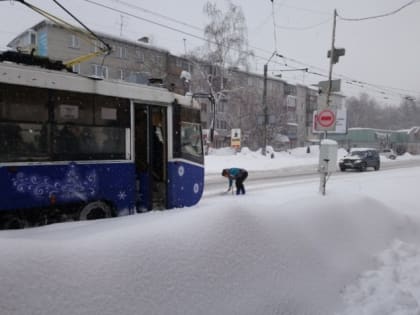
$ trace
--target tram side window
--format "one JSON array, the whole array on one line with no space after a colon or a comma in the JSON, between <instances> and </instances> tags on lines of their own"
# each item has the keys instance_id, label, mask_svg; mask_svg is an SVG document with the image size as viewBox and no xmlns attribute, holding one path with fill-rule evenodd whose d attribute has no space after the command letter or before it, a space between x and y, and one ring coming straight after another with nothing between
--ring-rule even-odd
<instances>
[{"instance_id":1,"label":"tram side window","mask_svg":"<svg viewBox=\"0 0 420 315\"><path fill-rule=\"evenodd\" d=\"M182 156L195 160L200 161L202 160L203 152L202 145L201 128L200 124L197 123L181 122L181 150Z\"/></svg>"},{"instance_id":2,"label":"tram side window","mask_svg":"<svg viewBox=\"0 0 420 315\"><path fill-rule=\"evenodd\" d=\"M48 109L47 105L48 99L47 91L42 89L37 89L28 87L12 85L0 84L0 121L33 122L43 122L48 120Z\"/></svg>"},{"instance_id":3,"label":"tram side window","mask_svg":"<svg viewBox=\"0 0 420 315\"><path fill-rule=\"evenodd\" d=\"M95 113L94 115L95 125L110 126L118 126L126 128L130 128L130 105L129 101L125 99L121 99L113 97L97 96L95 99Z\"/></svg>"},{"instance_id":4,"label":"tram side window","mask_svg":"<svg viewBox=\"0 0 420 315\"><path fill-rule=\"evenodd\" d=\"M0 162L27 161L35 161L48 159L47 152L47 139L48 135L47 128L44 123L48 119L47 96L47 92L43 90L26 87L11 85L0 84Z\"/></svg>"},{"instance_id":5,"label":"tram side window","mask_svg":"<svg viewBox=\"0 0 420 315\"><path fill-rule=\"evenodd\" d=\"M0 122L0 162L27 161L44 160L48 158L47 154L46 142L47 136L46 129L43 129L41 124L15 123L8 123Z\"/></svg>"},{"instance_id":6,"label":"tram side window","mask_svg":"<svg viewBox=\"0 0 420 315\"><path fill-rule=\"evenodd\" d=\"M54 151L57 155L57 159L85 160L104 159L125 159L125 129L117 128L90 126L79 126L68 124L65 125L57 126L55 133L56 133L55 149Z\"/></svg>"},{"instance_id":7,"label":"tram side window","mask_svg":"<svg viewBox=\"0 0 420 315\"><path fill-rule=\"evenodd\" d=\"M129 101L112 97L83 95L78 95L74 98L66 97L66 104L59 104L55 109L57 125L54 130L54 145L55 158L61 160L93 160L116 159L126 159L126 129L130 126Z\"/></svg>"},{"instance_id":8,"label":"tram side window","mask_svg":"<svg viewBox=\"0 0 420 315\"><path fill-rule=\"evenodd\" d=\"M68 123L76 125L93 125L93 107L94 99L92 95L65 91L57 91L54 95L54 116L55 122L59 124L63 124Z\"/></svg>"}]
</instances>

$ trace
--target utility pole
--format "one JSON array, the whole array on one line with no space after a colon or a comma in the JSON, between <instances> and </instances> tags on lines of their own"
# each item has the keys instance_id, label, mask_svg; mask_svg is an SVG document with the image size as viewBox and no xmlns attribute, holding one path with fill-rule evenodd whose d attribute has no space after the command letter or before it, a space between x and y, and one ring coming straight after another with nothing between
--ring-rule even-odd
<instances>
[{"instance_id":1,"label":"utility pole","mask_svg":"<svg viewBox=\"0 0 420 315\"><path fill-rule=\"evenodd\" d=\"M267 105L267 77L268 65L268 61L267 64L264 64L264 72L263 91L263 117L264 121L263 122L264 126L263 143L262 154L266 156L267 136L267 131L268 119L267 114L268 110Z\"/></svg>"},{"instance_id":2,"label":"utility pole","mask_svg":"<svg viewBox=\"0 0 420 315\"><path fill-rule=\"evenodd\" d=\"M336 19L337 13L336 9L334 9L333 20L332 40L331 43L329 73L328 81L328 85L326 101L326 108L330 107L330 98L332 83L332 71L334 62L335 42ZM318 171L320 171L320 191L324 196L326 193L326 185L328 174L328 161L324 159L327 165L321 164L324 167ZM325 129L324 134L324 139L327 139L327 132ZM322 148L320 148L320 159L322 158L321 156ZM322 145L322 142L319 143Z\"/></svg>"},{"instance_id":3,"label":"utility pole","mask_svg":"<svg viewBox=\"0 0 420 315\"><path fill-rule=\"evenodd\" d=\"M267 102L267 79L268 65L272 58L276 55L278 55L277 52L277 43L276 28L275 17L274 4L274 0L270 0L272 5L272 14L274 34L274 39L275 49L274 51L264 66L263 92L263 98L262 102L263 108L263 123L264 127L263 134L263 143L262 154L266 156L267 136L267 127L269 122Z\"/></svg>"},{"instance_id":4,"label":"utility pole","mask_svg":"<svg viewBox=\"0 0 420 315\"><path fill-rule=\"evenodd\" d=\"M335 59L335 53L336 55L335 48L335 38L336 26L337 10L335 9L334 8L333 21L332 39L331 46L330 62L329 69L329 76L328 80L329 82L327 92L327 98L326 103L327 101L327 107L331 106L330 105L330 98L332 83L332 72L333 66Z\"/></svg>"},{"instance_id":5,"label":"utility pole","mask_svg":"<svg viewBox=\"0 0 420 315\"><path fill-rule=\"evenodd\" d=\"M329 174L334 171L335 167L335 161L337 157L337 146L330 143L325 143L324 145L321 141L320 146L320 155L319 157L320 161L319 165L320 179L320 190L323 196L326 192L326 184ZM330 58L330 62L328 84L326 100L326 108L330 107L331 100L330 100L332 89L332 73L333 65L338 62L340 56L344 56L346 50L343 48L336 49L335 46L336 24L337 14L337 10L334 8L333 25L331 47L331 51L328 51L327 57ZM327 139L327 127L324 132L324 140ZM329 109L325 111L330 111Z\"/></svg>"},{"instance_id":6,"label":"utility pole","mask_svg":"<svg viewBox=\"0 0 420 315\"><path fill-rule=\"evenodd\" d=\"M267 129L269 117L268 117L267 96L267 79L268 65L272 58L276 55L278 55L276 51L274 51L270 58L268 60L266 64L264 64L264 69L263 90L263 98L262 102L263 108L263 123L264 127L263 134L263 143L262 154L266 156L267 136Z\"/></svg>"}]
</instances>

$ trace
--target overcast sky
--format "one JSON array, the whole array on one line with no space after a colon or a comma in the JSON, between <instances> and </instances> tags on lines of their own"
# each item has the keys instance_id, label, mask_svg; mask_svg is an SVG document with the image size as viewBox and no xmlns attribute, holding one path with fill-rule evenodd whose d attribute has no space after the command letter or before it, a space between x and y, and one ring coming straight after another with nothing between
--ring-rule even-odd
<instances>
[{"instance_id":1,"label":"overcast sky","mask_svg":"<svg viewBox=\"0 0 420 315\"><path fill-rule=\"evenodd\" d=\"M275 50L286 58L274 58L269 65L269 73L275 75L280 74L288 82L310 85L327 79L329 63L326 55L331 46L333 13L335 8L341 18L361 18L386 14L397 10L410 2L409 0L274 0L274 20L271 0L233 0L243 9L247 23L250 48L255 52L256 58L251 61L251 71L262 74L262 67ZM359 21L348 21L338 18L336 32L336 47L346 49L346 54L334 68L334 78L343 78L343 92L348 95L356 95L365 91L375 97L378 101L390 104L398 103L401 96L408 95L419 98L420 94L420 70L417 59L420 54L420 42L417 37L420 30L420 1L418 0L396 13L381 18ZM135 40L146 35L152 38L154 44L177 55L203 45L202 31L208 20L203 11L204 0L180 0L176 1L162 0L147 1L143 0L60 0L61 4L67 8L92 29ZM4 49L7 44L13 37L42 19L40 15L32 11L20 3L10 1L0 1L0 49ZM74 23L52 0L30 0L28 2ZM307 67L315 74L298 71L280 71ZM222 8L226 8L225 0L214 0Z\"/></svg>"}]
</instances>

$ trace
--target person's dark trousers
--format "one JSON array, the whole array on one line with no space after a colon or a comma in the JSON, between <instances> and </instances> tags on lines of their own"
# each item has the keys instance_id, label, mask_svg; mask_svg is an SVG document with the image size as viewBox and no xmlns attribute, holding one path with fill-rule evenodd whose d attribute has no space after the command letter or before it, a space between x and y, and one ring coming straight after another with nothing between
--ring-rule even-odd
<instances>
[{"instance_id":1,"label":"person's dark trousers","mask_svg":"<svg viewBox=\"0 0 420 315\"><path fill-rule=\"evenodd\" d=\"M239 195L240 193L245 194L245 189L243 183L246 179L248 175L248 172L246 171L242 171L238 176L235 181L236 187L236 194Z\"/></svg>"}]
</instances>

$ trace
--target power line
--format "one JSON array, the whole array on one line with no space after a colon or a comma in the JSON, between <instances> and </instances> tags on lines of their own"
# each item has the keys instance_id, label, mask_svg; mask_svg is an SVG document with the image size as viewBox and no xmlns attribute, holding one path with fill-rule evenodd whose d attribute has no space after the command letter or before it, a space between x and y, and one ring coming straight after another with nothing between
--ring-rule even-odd
<instances>
[{"instance_id":1,"label":"power line","mask_svg":"<svg viewBox=\"0 0 420 315\"><path fill-rule=\"evenodd\" d=\"M318 10L305 8L291 5L283 3L284 4L278 4L278 6L282 6L284 7L293 9L299 11L304 11L321 15L330 15L330 13L329 12L321 11Z\"/></svg>"},{"instance_id":2,"label":"power line","mask_svg":"<svg viewBox=\"0 0 420 315\"><path fill-rule=\"evenodd\" d=\"M393 15L399 12L407 7L416 3L420 1L418 0L412 0L400 7L399 8L387 13L374 16L372 16L361 18L346 18L339 15L338 16L341 20L348 21L361 21L374 19L381 18Z\"/></svg>"},{"instance_id":3,"label":"power line","mask_svg":"<svg viewBox=\"0 0 420 315\"><path fill-rule=\"evenodd\" d=\"M117 3L122 4L128 7L145 12L146 13L162 18L168 21L168 20L177 23L188 27L197 30L202 31L202 29L194 25L186 23L187 22L180 21L171 17L152 11L148 9L143 8L137 5L134 5L121 0L109 0Z\"/></svg>"},{"instance_id":4,"label":"power line","mask_svg":"<svg viewBox=\"0 0 420 315\"><path fill-rule=\"evenodd\" d=\"M333 19L331 18L326 19L328 20L324 20L316 24L311 25L302 27L294 27L277 25L276 27L280 29L290 30L297 31L304 31L312 29L324 24L325 24L331 21Z\"/></svg>"},{"instance_id":5,"label":"power line","mask_svg":"<svg viewBox=\"0 0 420 315\"><path fill-rule=\"evenodd\" d=\"M388 99L393 95L402 98L406 97L408 95L420 95L420 92L416 91L385 86L378 85L354 79L344 75L334 73L334 77L342 79L344 84L345 84L349 87L351 87L368 91L378 94L380 94L381 98ZM328 78L328 75L318 72L308 70L307 73L311 75L317 76L319 77ZM293 61L297 62L301 65L311 66L304 63L298 61L292 58ZM283 56L283 58L292 59ZM287 78L288 76L284 75L283 77Z\"/></svg>"},{"instance_id":6,"label":"power line","mask_svg":"<svg viewBox=\"0 0 420 315\"><path fill-rule=\"evenodd\" d=\"M318 23L309 25L308 26L298 27L283 25L275 25L275 28L286 30L299 31L303 31L318 27L319 26L327 23L331 21L331 18L326 19L328 20L324 20ZM283 1L282 3L276 5L278 8L283 7L288 7L296 10L305 11L312 13L315 13L325 15L331 15L328 13L314 10L288 5L285 2L287 1ZM273 7L274 9L274 1L272 1Z\"/></svg>"},{"instance_id":7,"label":"power line","mask_svg":"<svg viewBox=\"0 0 420 315\"><path fill-rule=\"evenodd\" d=\"M195 38L206 42L210 42L209 40L201 36L196 35L179 29L174 27L170 27L154 21L149 20L127 12L98 3L92 0L83 0L85 1L117 12L129 15L135 18L166 28ZM323 73L324 69L305 63L299 61L295 59L281 55L278 55L285 60L288 60L295 63L315 69L321 70ZM262 60L266 60L266 58L261 56L256 55L254 57ZM255 47L249 46L253 48L257 49L266 53L270 53L268 51ZM420 92L408 91L407 89L406 92L416 93L420 94ZM273 60L272 63L281 64ZM415 2L420 0L414 0L410 2ZM340 77L344 77L346 76L338 75ZM396 87L391 89L397 89ZM368 85L369 83L364 82ZM316 75L320 75L319 73ZM337 76L337 74L334 75Z\"/></svg>"},{"instance_id":8,"label":"power line","mask_svg":"<svg viewBox=\"0 0 420 315\"><path fill-rule=\"evenodd\" d=\"M84 1L104 8L110 10L133 17L137 19L142 20L148 23L154 24L161 27L198 39L205 42L212 42L207 39L201 36L196 35L189 32L184 31L178 28L168 26L139 16L134 14L104 5L92 0L84 0ZM292 58L278 55L286 61L287 60L313 69L317 69L322 72L326 70L303 62L302 62ZM416 94L420 94L420 92L416 91L405 90L397 88L383 86L371 84L363 81L363 84L368 85L385 90L386 89L390 89L402 91L409 93ZM327 77L327 76L321 73L313 71L308 70L307 73L318 76ZM271 53L261 48L249 46L252 48L268 54ZM354 80L346 76L338 74L334 74L334 76L350 79L351 80L357 82L357 80ZM255 58L260 59L265 61L267 58L262 56L254 55ZM282 64L274 60L272 62L279 65L288 66L286 62ZM185 23L181 24L187 25L196 29L201 31L201 29L192 25ZM405 6L418 1L420 0L415 0L417 1L412 1ZM123 1L115 1L120 2L125 5L127 4ZM179 22L178 20L172 19L174 21ZM137 8L144 9L139 7ZM153 12L148 10L146 11Z\"/></svg>"},{"instance_id":9,"label":"power line","mask_svg":"<svg viewBox=\"0 0 420 315\"><path fill-rule=\"evenodd\" d=\"M102 4L92 0L84 0L84 1L110 10L116 12L127 15L132 17L161 27L164 28L190 36L194 38L202 40L207 41L206 39L200 36L181 30L177 28L173 27L145 18L133 14L128 12Z\"/></svg>"}]
</instances>

